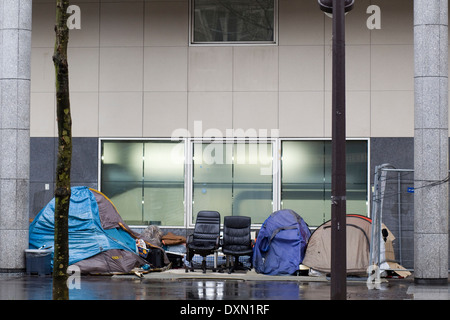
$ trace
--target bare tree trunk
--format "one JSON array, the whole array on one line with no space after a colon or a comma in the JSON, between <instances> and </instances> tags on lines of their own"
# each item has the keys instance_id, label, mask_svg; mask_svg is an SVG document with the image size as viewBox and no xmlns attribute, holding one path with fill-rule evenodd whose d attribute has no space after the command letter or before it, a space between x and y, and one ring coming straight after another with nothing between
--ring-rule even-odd
<instances>
[{"instance_id":1,"label":"bare tree trunk","mask_svg":"<svg viewBox=\"0 0 450 320\"><path fill-rule=\"evenodd\" d=\"M58 152L56 174L55 205L55 232L53 270L53 300L69 300L69 290L67 284L68 277L67 272L69 257L68 234L68 216L71 191L70 186L70 179L72 148L71 118L69 92L69 81L67 55L67 48L69 36L69 32L67 24L67 9L69 5L69 0L56 0L56 20L55 31L56 35L55 48L53 58L55 69L57 109L58 137Z\"/></svg>"}]
</instances>

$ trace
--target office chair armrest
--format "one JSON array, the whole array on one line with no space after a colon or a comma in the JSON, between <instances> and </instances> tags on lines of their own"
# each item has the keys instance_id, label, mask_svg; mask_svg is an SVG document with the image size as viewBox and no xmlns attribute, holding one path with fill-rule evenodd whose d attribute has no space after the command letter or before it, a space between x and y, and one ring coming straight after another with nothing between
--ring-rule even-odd
<instances>
[{"instance_id":1,"label":"office chair armrest","mask_svg":"<svg viewBox=\"0 0 450 320\"><path fill-rule=\"evenodd\" d=\"M216 239L216 241L215 248L218 249L221 245L222 247L222 240L220 236L219 235Z\"/></svg>"},{"instance_id":2,"label":"office chair armrest","mask_svg":"<svg viewBox=\"0 0 450 320\"><path fill-rule=\"evenodd\" d=\"M190 234L186 239L186 244L188 244L192 242L193 240L193 234Z\"/></svg>"}]
</instances>

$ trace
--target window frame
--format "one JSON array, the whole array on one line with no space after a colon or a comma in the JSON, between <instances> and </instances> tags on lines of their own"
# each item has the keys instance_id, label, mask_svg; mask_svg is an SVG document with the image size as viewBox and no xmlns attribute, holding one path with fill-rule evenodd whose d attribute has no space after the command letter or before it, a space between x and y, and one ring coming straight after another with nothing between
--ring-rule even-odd
<instances>
[{"instance_id":1,"label":"window frame","mask_svg":"<svg viewBox=\"0 0 450 320\"><path fill-rule=\"evenodd\" d=\"M372 200L371 195L371 176L370 172L371 162L371 152L370 154L371 146L370 144L371 140L370 138L347 137L346 141L367 141L367 173L366 200L367 198L366 205L367 215L370 219L371 215L371 204ZM281 138L279 142L280 154L282 156L282 145L284 141L332 141L332 138L322 138ZM279 163L279 170L280 170L278 175L279 191L280 192L279 197L278 210L282 209L282 200L281 196L282 180L281 182L282 176L282 158L280 155ZM311 229L315 229L319 226L310 226ZM302 214L299 212L300 216Z\"/></svg>"},{"instance_id":2,"label":"window frame","mask_svg":"<svg viewBox=\"0 0 450 320\"><path fill-rule=\"evenodd\" d=\"M183 204L184 208L183 221L182 225L172 225L157 226L163 228L186 228L186 222L187 220L186 213L187 189L188 188L186 176L187 174L187 155L188 153L186 149L187 143L187 138L175 138L177 139L169 138L132 138L134 137L126 138L103 138L99 137L98 158L98 189L100 192L102 188L101 184L102 180L102 160L103 142L106 141L113 142L118 141L141 142L145 143L146 142L158 141L161 142L176 142L183 143L184 147L184 177ZM129 224L129 227L135 229L144 229L148 226L144 225Z\"/></svg>"},{"instance_id":3,"label":"window frame","mask_svg":"<svg viewBox=\"0 0 450 320\"><path fill-rule=\"evenodd\" d=\"M272 210L276 212L279 202L279 191L278 187L279 185L278 181L279 159L278 155L279 153L280 140L275 138L219 138L215 139L207 138L189 138L188 141L188 145L187 147L189 163L188 164L186 180L188 180L188 190L186 206L187 215L186 216L186 224L187 228L195 228L195 223L193 220L194 215L193 208L193 203L194 179L193 175L194 163L194 143L202 143L209 142L214 143L231 144L240 142L241 143L250 142L265 143L272 144ZM252 223L251 228L260 228L263 223ZM224 213L220 214L224 216Z\"/></svg>"},{"instance_id":4,"label":"window frame","mask_svg":"<svg viewBox=\"0 0 450 320\"><path fill-rule=\"evenodd\" d=\"M99 138L98 157L98 190L101 190L102 164L102 155L103 141L126 141L135 142L140 141L144 142L151 141L156 141L179 142L184 144L184 172L185 176L184 183L184 208L183 225L169 226L159 226L163 229L168 228L184 228L191 229L195 227L195 223L192 221L193 215L193 170L194 164L193 159L194 143L212 142L221 143L247 142L250 141L255 142L272 143L272 178L273 188L272 186L273 197L272 202L273 212L281 209L282 205L281 193L282 177L281 171L282 169L282 145L284 141L331 141L331 138L278 138L280 137L266 138L219 138L215 139L207 138L197 138L193 137L185 138L180 137L175 139L171 138L109 138ZM367 141L367 209L368 217L371 217L371 199L370 152L371 148L370 143L370 138L348 138L345 140ZM143 225L129 225L134 229L143 229L148 226ZM252 228L256 229L261 227L262 224L252 224Z\"/></svg>"},{"instance_id":5,"label":"window frame","mask_svg":"<svg viewBox=\"0 0 450 320\"><path fill-rule=\"evenodd\" d=\"M194 22L195 16L193 13L194 7L193 0L189 0L189 36L189 46L278 46L278 34L279 26L278 28L279 21L278 0L272 0L274 3L274 32L272 41L220 41L200 42L196 42L194 38Z\"/></svg>"}]
</instances>

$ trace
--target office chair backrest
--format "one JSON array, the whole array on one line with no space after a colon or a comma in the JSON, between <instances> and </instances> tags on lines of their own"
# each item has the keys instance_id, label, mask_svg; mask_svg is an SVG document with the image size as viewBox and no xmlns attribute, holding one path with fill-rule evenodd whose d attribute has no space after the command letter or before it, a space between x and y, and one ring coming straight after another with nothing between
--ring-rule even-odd
<instances>
[{"instance_id":1,"label":"office chair backrest","mask_svg":"<svg viewBox=\"0 0 450 320\"><path fill-rule=\"evenodd\" d=\"M220 213L216 211L200 211L197 215L196 222L193 235L193 240L197 245L203 242L206 244L215 243L217 238L220 234Z\"/></svg>"},{"instance_id":2,"label":"office chair backrest","mask_svg":"<svg viewBox=\"0 0 450 320\"><path fill-rule=\"evenodd\" d=\"M251 230L251 218L244 216L226 216L224 219L223 244L223 247L229 250L234 251L239 251L248 250L251 245L251 238L250 234Z\"/></svg>"}]
</instances>

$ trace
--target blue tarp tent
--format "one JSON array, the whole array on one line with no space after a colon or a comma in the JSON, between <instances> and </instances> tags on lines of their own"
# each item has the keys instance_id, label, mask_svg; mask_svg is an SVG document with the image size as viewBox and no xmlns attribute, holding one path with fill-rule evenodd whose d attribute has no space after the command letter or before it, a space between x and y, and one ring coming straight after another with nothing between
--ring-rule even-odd
<instances>
[{"instance_id":1,"label":"blue tarp tent","mask_svg":"<svg viewBox=\"0 0 450 320\"><path fill-rule=\"evenodd\" d=\"M136 254L136 242L132 235L127 231L124 223L111 201L105 196L98 191L85 187L71 187L71 193L68 224L69 224L69 266L83 260L90 258L108 250L117 249L127 253L122 256L127 259L130 257L136 261L128 262L128 265L142 264L146 262ZM53 198L38 214L31 224L29 230L29 245L30 249L37 249L43 246L54 248L54 221L55 199Z\"/></svg>"},{"instance_id":2,"label":"blue tarp tent","mask_svg":"<svg viewBox=\"0 0 450 320\"><path fill-rule=\"evenodd\" d=\"M254 248L253 255L253 265L256 272L271 275L290 275L296 272L303 260L307 244L311 233L307 225L301 217L295 212L289 209L283 209L272 213L264 222L258 234Z\"/></svg>"}]
</instances>

